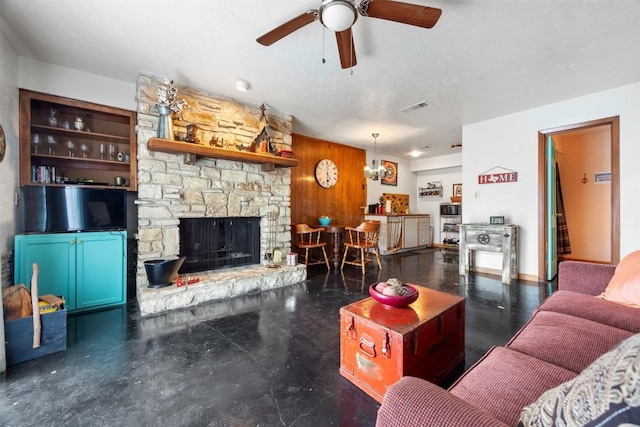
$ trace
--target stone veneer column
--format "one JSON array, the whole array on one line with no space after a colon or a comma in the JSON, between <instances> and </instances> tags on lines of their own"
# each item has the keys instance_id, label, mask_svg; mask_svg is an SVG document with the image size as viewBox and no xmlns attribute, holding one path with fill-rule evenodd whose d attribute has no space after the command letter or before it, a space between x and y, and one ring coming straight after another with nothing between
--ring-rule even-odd
<instances>
[{"instance_id":1,"label":"stone veneer column","mask_svg":"<svg viewBox=\"0 0 640 427\"><path fill-rule=\"evenodd\" d=\"M289 168L278 168L270 172L263 172L259 164L246 163L200 157L194 164L184 164L183 155L149 151L147 147L148 139L156 136L158 115L155 107L158 89L164 82L163 78L140 73L137 84L138 123L137 127L138 145L138 244L137 283L139 288L148 284L144 266L144 260L175 257L179 254L179 218L220 217L226 216L261 217L261 260L269 248L269 224L266 218L267 213L276 211L278 217L275 233L277 246L287 253L291 250L291 219L290 196L291 173ZM244 105L232 100L213 96L203 91L176 85L179 99L185 98L194 111L185 109L181 120L174 120L175 132L184 132L187 124L197 123L199 141L206 145L213 139L226 148L247 147L261 131L260 108ZM269 126L268 131L278 148L291 150L292 117L270 109L266 111Z\"/></svg>"}]
</instances>

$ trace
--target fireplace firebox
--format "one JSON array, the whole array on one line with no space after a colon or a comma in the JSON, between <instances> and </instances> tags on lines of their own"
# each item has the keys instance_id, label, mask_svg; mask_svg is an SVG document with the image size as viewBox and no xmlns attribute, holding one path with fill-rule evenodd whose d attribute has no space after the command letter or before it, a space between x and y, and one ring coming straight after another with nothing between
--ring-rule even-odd
<instances>
[{"instance_id":1,"label":"fireplace firebox","mask_svg":"<svg viewBox=\"0 0 640 427\"><path fill-rule=\"evenodd\" d=\"M180 270L181 274L246 265L256 264L260 263L260 217L217 217L215 218L181 218L179 226L180 242L180 256L187 257Z\"/></svg>"}]
</instances>

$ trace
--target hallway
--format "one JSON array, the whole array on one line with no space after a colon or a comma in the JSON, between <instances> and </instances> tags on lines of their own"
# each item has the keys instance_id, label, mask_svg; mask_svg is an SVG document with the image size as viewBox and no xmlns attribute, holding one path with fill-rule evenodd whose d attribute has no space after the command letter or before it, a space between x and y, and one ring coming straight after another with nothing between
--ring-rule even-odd
<instances>
[{"instance_id":1,"label":"hallway","mask_svg":"<svg viewBox=\"0 0 640 427\"><path fill-rule=\"evenodd\" d=\"M141 318L134 303L118 308L68 317L67 350L8 368L0 385L0 426L35 426L45 424L55 426L231 426L235 427L296 426L374 426L378 403L339 375L339 308L368 296L368 284L391 277L466 297L466 368L478 360L491 346L504 344L527 320L546 293L545 284L517 282L509 286L501 284L499 276L471 275L466 284L458 273L457 252L432 249L382 257L383 269L379 277L377 268L370 268L364 280L356 268L328 272L321 266L310 267L307 281L289 287L221 302L213 302L148 318Z\"/></svg>"}]
</instances>

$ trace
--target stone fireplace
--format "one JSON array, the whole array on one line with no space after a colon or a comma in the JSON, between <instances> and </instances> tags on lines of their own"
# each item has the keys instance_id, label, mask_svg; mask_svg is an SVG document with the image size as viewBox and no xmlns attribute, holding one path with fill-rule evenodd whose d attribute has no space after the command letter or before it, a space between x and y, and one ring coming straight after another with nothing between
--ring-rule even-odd
<instances>
[{"instance_id":1,"label":"stone fireplace","mask_svg":"<svg viewBox=\"0 0 640 427\"><path fill-rule=\"evenodd\" d=\"M227 298L296 283L307 278L304 264L292 267L267 268L266 254L276 247L287 253L291 250L290 168L278 167L270 171L263 171L259 164L202 157L193 162L185 162L185 155L148 150L147 141L156 135L158 117L155 107L158 90L164 79L140 73L137 86L138 116L138 174L138 223L137 298L143 316L175 308L190 306L209 300ZM259 225L259 254L257 263L243 266L197 272L200 282L184 287L149 288L144 266L144 260L177 257L181 252L180 220L184 218L220 218L225 217L256 218ZM229 147L246 147L261 133L260 109L231 100L218 98L199 90L178 86L178 98L185 98L193 110L184 110L181 120L174 120L175 132L185 132L187 124L196 123L199 129L198 138L204 144L215 141ZM278 148L291 150L292 117L268 108L267 113L268 133ZM277 218L276 222L267 220L268 216Z\"/></svg>"},{"instance_id":2,"label":"stone fireplace","mask_svg":"<svg viewBox=\"0 0 640 427\"><path fill-rule=\"evenodd\" d=\"M180 257L185 257L186 259L179 271L180 274L199 272L260 263L260 217L208 217L206 218L180 218L179 230L180 238Z\"/></svg>"}]
</instances>

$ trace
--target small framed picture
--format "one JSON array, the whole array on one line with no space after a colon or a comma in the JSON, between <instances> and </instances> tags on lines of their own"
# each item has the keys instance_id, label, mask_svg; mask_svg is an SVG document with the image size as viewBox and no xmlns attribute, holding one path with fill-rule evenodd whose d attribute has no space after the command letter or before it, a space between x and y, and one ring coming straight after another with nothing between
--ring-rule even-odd
<instances>
[{"instance_id":1,"label":"small framed picture","mask_svg":"<svg viewBox=\"0 0 640 427\"><path fill-rule=\"evenodd\" d=\"M456 184L453 184L453 186L452 195L455 197L461 197L462 195L462 184L460 183Z\"/></svg>"},{"instance_id":2,"label":"small framed picture","mask_svg":"<svg viewBox=\"0 0 640 427\"><path fill-rule=\"evenodd\" d=\"M490 216L490 224L493 224L500 225L504 224L504 216Z\"/></svg>"},{"instance_id":3,"label":"small framed picture","mask_svg":"<svg viewBox=\"0 0 640 427\"><path fill-rule=\"evenodd\" d=\"M381 177L381 184L388 185L397 186L398 174L398 163L385 160L382 160L381 163L383 170L380 175Z\"/></svg>"}]
</instances>

